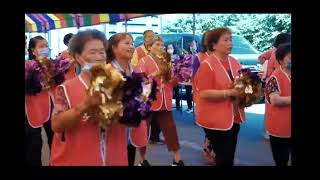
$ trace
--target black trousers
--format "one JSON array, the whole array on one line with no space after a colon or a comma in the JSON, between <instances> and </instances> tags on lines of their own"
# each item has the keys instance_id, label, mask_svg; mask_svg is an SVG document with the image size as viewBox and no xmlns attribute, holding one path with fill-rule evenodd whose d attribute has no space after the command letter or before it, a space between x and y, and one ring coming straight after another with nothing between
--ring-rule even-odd
<instances>
[{"instance_id":1,"label":"black trousers","mask_svg":"<svg viewBox=\"0 0 320 180\"><path fill-rule=\"evenodd\" d=\"M42 164L41 158L42 154L42 144L41 127L37 128L35 128L31 127L28 121L26 115L25 117L25 142L26 160L26 164L32 166L41 166ZM53 108L53 103L51 100L51 106L50 119L46 122L43 125L44 128L46 133L49 147L49 148L51 152L51 147L54 133L53 132L51 126L51 116Z\"/></svg>"},{"instance_id":2,"label":"black trousers","mask_svg":"<svg viewBox=\"0 0 320 180\"><path fill-rule=\"evenodd\" d=\"M186 97L188 109L192 109L192 86L184 86L186 90ZM176 100L175 102L176 104L176 108L178 109L182 108L180 107L180 103L181 97L178 95L180 95L179 92L179 88L181 88L181 86L176 86L174 89L175 96Z\"/></svg>"},{"instance_id":3,"label":"black trousers","mask_svg":"<svg viewBox=\"0 0 320 180\"><path fill-rule=\"evenodd\" d=\"M181 87L177 86L174 88L175 99L176 109L179 110L180 110L181 106L180 108L180 99L179 88Z\"/></svg>"},{"instance_id":4,"label":"black trousers","mask_svg":"<svg viewBox=\"0 0 320 180\"><path fill-rule=\"evenodd\" d=\"M25 137L26 157L26 161L27 165L36 166L40 166L42 165L41 161L42 149L42 144L41 127L37 128L35 128L31 127L27 121L26 119L25 126L25 131L26 135ZM51 147L53 138L53 132L51 128L51 120L50 120L43 124L43 126L47 135L49 148L51 151Z\"/></svg>"},{"instance_id":5,"label":"black trousers","mask_svg":"<svg viewBox=\"0 0 320 180\"><path fill-rule=\"evenodd\" d=\"M151 130L150 139L150 140L155 141L159 141L160 139L160 134L161 130L159 125L157 121L155 119L154 121L152 117L150 114L148 121L150 121ZM136 147L134 147L131 143L127 145L128 159L128 165L130 166L134 166L136 151Z\"/></svg>"},{"instance_id":6,"label":"black trousers","mask_svg":"<svg viewBox=\"0 0 320 180\"><path fill-rule=\"evenodd\" d=\"M235 123L234 123L231 129L226 131L217 130L213 130L204 128L205 134L206 132L206 137L208 137L210 143L216 155L216 166L233 166L234 164L234 160L237 142L238 134L240 129L240 125Z\"/></svg>"},{"instance_id":7,"label":"black trousers","mask_svg":"<svg viewBox=\"0 0 320 180\"><path fill-rule=\"evenodd\" d=\"M186 92L186 97L188 109L192 109L192 86L185 86Z\"/></svg>"},{"instance_id":8,"label":"black trousers","mask_svg":"<svg viewBox=\"0 0 320 180\"><path fill-rule=\"evenodd\" d=\"M291 153L292 143L292 139L290 138L283 138L275 137L270 135L270 143L274 161L275 161L276 166L288 166L289 157Z\"/></svg>"},{"instance_id":9,"label":"black trousers","mask_svg":"<svg viewBox=\"0 0 320 180\"><path fill-rule=\"evenodd\" d=\"M134 166L136 151L136 147L134 147L131 143L127 145L128 159L128 165L130 166Z\"/></svg>"},{"instance_id":10,"label":"black trousers","mask_svg":"<svg viewBox=\"0 0 320 180\"><path fill-rule=\"evenodd\" d=\"M150 140L155 141L160 141L160 135L161 131L160 127L158 123L158 121L156 121L151 115L150 123L151 129Z\"/></svg>"}]
</instances>

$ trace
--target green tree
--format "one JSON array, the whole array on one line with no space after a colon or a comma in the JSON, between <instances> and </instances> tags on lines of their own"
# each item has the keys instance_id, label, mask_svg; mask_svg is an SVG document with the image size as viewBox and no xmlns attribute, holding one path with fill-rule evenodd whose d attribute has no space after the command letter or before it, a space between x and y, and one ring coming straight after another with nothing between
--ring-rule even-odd
<instances>
[{"instance_id":1,"label":"green tree","mask_svg":"<svg viewBox=\"0 0 320 180\"><path fill-rule=\"evenodd\" d=\"M201 34L211 29L218 27L227 27L231 29L233 33L241 35L247 39L255 48L262 52L268 49L271 49L273 44L274 38L277 34L284 32L291 32L291 14L216 14L208 16L209 15L202 15L196 14L196 21L195 26L196 30L196 34ZM163 29L165 33L192 33L192 15L185 18L180 18L175 22L167 26Z\"/></svg>"}]
</instances>

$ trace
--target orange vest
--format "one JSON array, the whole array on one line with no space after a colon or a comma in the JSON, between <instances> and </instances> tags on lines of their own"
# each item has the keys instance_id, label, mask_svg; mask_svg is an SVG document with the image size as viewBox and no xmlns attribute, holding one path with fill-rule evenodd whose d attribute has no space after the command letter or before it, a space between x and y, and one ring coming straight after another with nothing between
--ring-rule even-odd
<instances>
[{"instance_id":1,"label":"orange vest","mask_svg":"<svg viewBox=\"0 0 320 180\"><path fill-rule=\"evenodd\" d=\"M263 60L258 60L260 64L264 64L265 60L269 60L271 56L275 49L276 48L273 48L263 53L258 57L262 59Z\"/></svg>"},{"instance_id":2,"label":"orange vest","mask_svg":"<svg viewBox=\"0 0 320 180\"><path fill-rule=\"evenodd\" d=\"M199 61L200 65L205 59L209 57L209 54L207 52L203 53L204 52L200 52L197 54ZM199 98L199 94L197 90L196 92L194 81L192 81L192 85L193 99L194 103L197 103L197 99Z\"/></svg>"},{"instance_id":3,"label":"orange vest","mask_svg":"<svg viewBox=\"0 0 320 180\"><path fill-rule=\"evenodd\" d=\"M291 137L291 105L285 106L275 106L270 103L270 98L266 96L266 128L269 134L273 136L280 137ZM275 77L279 88L280 94L280 96L291 96L291 81L287 75L279 68L273 72L273 73L270 78Z\"/></svg>"},{"instance_id":4,"label":"orange vest","mask_svg":"<svg viewBox=\"0 0 320 180\"><path fill-rule=\"evenodd\" d=\"M231 101L227 99L218 101L209 100L198 97L197 101L196 116L197 116L196 120L198 125L202 127L210 129L223 130L228 130L232 128L234 121L234 109L233 105ZM209 66L211 70L215 75L216 79L215 78L215 83L212 87L212 89L222 90L227 89L232 82L228 74L221 63L213 53L201 64L201 66L205 65ZM229 62L230 68L232 72L233 77L237 76L238 72L241 68L240 64L237 60L230 56L229 57ZM244 108L238 108L240 115L241 121L244 122L245 118ZM198 88L196 86L195 88L198 94L200 93ZM205 80L205 77L201 77L201 80ZM197 82L195 82L195 87L197 84ZM196 76L200 74L197 73Z\"/></svg>"},{"instance_id":5,"label":"orange vest","mask_svg":"<svg viewBox=\"0 0 320 180\"><path fill-rule=\"evenodd\" d=\"M172 83L162 83L160 79L161 78L155 78L156 81L159 89L157 92L156 98L158 98L156 100L152 102L152 108L151 106L152 111L160 111L163 104L164 102L165 106L165 109L169 111L173 110L172 109L172 105L173 89ZM149 55L144 57L140 60L144 63L140 65L142 65L145 67L142 67L141 71L143 71L148 75L149 75L160 70L154 59Z\"/></svg>"},{"instance_id":6,"label":"orange vest","mask_svg":"<svg viewBox=\"0 0 320 180\"><path fill-rule=\"evenodd\" d=\"M133 146L138 147L145 147L148 143L147 125L146 120L142 120L138 127L133 127L129 128L128 135L130 141ZM117 69L113 63L111 63L112 66L116 69ZM120 71L119 69L118 71Z\"/></svg>"},{"instance_id":7,"label":"orange vest","mask_svg":"<svg viewBox=\"0 0 320 180\"><path fill-rule=\"evenodd\" d=\"M62 133L54 133L53 144L52 144L50 164L54 166L102 166L106 165L111 166L128 166L127 153L126 126L117 123L112 125L106 129L106 135L105 140L106 144L105 149L106 154L104 157L100 150L100 129L98 123L94 123L91 121L85 121L82 119L77 125L69 129L67 129ZM78 104L83 101L87 88L80 76L77 77L65 82L61 85L64 89L70 108L74 107ZM63 140L63 134L65 139Z\"/></svg>"},{"instance_id":8,"label":"orange vest","mask_svg":"<svg viewBox=\"0 0 320 180\"><path fill-rule=\"evenodd\" d=\"M73 64L65 75L65 80L68 80L73 78L77 76L76 69L77 64Z\"/></svg>"},{"instance_id":9,"label":"orange vest","mask_svg":"<svg viewBox=\"0 0 320 180\"><path fill-rule=\"evenodd\" d=\"M145 147L148 143L148 137L149 139L148 132L147 122L146 120L142 120L139 126L135 128L129 128L129 136L131 144L136 147Z\"/></svg>"},{"instance_id":10,"label":"orange vest","mask_svg":"<svg viewBox=\"0 0 320 180\"><path fill-rule=\"evenodd\" d=\"M209 57L209 54L207 52L203 53L204 52L199 52L197 55L200 63L202 63L205 59Z\"/></svg>"},{"instance_id":11,"label":"orange vest","mask_svg":"<svg viewBox=\"0 0 320 180\"><path fill-rule=\"evenodd\" d=\"M43 91L38 94L34 96L25 96L25 110L27 118L28 121L31 127L36 128L42 127L43 123L47 122L50 119L51 113L50 91Z\"/></svg>"},{"instance_id":12,"label":"orange vest","mask_svg":"<svg viewBox=\"0 0 320 180\"><path fill-rule=\"evenodd\" d=\"M147 55L144 51L140 45L137 49L136 47L138 58L138 63L139 65L139 61L142 60L140 59ZM142 46L144 46L143 44Z\"/></svg>"}]
</instances>

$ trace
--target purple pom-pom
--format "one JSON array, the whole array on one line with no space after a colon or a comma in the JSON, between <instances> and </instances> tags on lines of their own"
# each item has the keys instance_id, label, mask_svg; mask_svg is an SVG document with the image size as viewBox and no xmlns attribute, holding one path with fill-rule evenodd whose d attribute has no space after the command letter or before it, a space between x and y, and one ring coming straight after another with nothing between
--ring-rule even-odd
<instances>
[{"instance_id":1,"label":"purple pom-pom","mask_svg":"<svg viewBox=\"0 0 320 180\"><path fill-rule=\"evenodd\" d=\"M151 109L151 101L155 100L156 94L156 90L157 86L156 81L153 80L151 91L147 100L147 101L143 100L142 98L143 86L145 82L149 80L145 74L143 73L137 73L133 72L131 76L128 76L124 75L127 80L126 81L123 87L123 91L124 93L122 101L124 106L123 115L120 119L119 122L123 124L125 124L132 127L138 127L141 121L141 120L145 119L150 115Z\"/></svg>"},{"instance_id":2,"label":"purple pom-pom","mask_svg":"<svg viewBox=\"0 0 320 180\"><path fill-rule=\"evenodd\" d=\"M42 70L41 65L38 61L34 60L30 60L26 62L25 77L25 94L29 96L37 95L37 94L41 92L42 88L42 87L41 83L44 77L43 76L43 68Z\"/></svg>"}]
</instances>

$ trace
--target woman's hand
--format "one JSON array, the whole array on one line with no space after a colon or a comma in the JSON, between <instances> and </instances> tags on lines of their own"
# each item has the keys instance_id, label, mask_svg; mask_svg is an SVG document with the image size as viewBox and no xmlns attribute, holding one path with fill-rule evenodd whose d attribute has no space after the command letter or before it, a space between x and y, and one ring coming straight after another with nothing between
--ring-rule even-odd
<instances>
[{"instance_id":1,"label":"woman's hand","mask_svg":"<svg viewBox=\"0 0 320 180\"><path fill-rule=\"evenodd\" d=\"M101 103L101 96L99 92L93 92L92 96L91 97L88 93L86 96L83 102L83 104L86 110L87 110L96 106L100 105Z\"/></svg>"},{"instance_id":2,"label":"woman's hand","mask_svg":"<svg viewBox=\"0 0 320 180\"><path fill-rule=\"evenodd\" d=\"M227 97L240 97L241 94L239 90L235 88L231 89L225 90L226 91L225 94Z\"/></svg>"}]
</instances>

